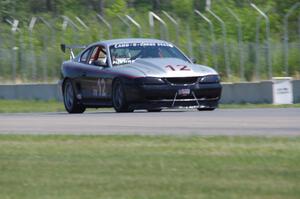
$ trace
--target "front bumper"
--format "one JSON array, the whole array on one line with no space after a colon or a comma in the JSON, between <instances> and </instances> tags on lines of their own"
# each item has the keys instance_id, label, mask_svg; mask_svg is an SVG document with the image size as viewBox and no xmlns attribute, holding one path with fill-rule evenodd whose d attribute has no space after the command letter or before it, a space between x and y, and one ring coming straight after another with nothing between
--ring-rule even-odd
<instances>
[{"instance_id":1,"label":"front bumper","mask_svg":"<svg viewBox=\"0 0 300 199\"><path fill-rule=\"evenodd\" d=\"M220 99L222 88L221 83L208 83L204 84L199 83L191 85L173 85L169 84L159 85L126 85L126 97L128 101L135 109L149 108L173 108L182 107L205 108L216 108ZM179 91L187 88L190 92L187 94L182 95Z\"/></svg>"}]
</instances>

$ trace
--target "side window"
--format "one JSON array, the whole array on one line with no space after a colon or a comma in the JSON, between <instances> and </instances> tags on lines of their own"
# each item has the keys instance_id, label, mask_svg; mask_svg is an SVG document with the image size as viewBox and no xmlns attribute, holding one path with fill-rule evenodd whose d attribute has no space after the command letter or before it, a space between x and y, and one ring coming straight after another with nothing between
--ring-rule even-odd
<instances>
[{"instance_id":1,"label":"side window","mask_svg":"<svg viewBox=\"0 0 300 199\"><path fill-rule=\"evenodd\" d=\"M88 58L88 56L91 50L90 49L86 51L81 55L80 62L86 63Z\"/></svg>"},{"instance_id":2,"label":"side window","mask_svg":"<svg viewBox=\"0 0 300 199\"><path fill-rule=\"evenodd\" d=\"M97 59L99 52L99 47L95 47L92 52L91 56L88 63L91 64L96 60L97 60Z\"/></svg>"},{"instance_id":3,"label":"side window","mask_svg":"<svg viewBox=\"0 0 300 199\"><path fill-rule=\"evenodd\" d=\"M96 59L104 62L106 62L107 54L106 56L106 51L104 47L102 49L100 46L101 49L99 53L98 59Z\"/></svg>"},{"instance_id":4,"label":"side window","mask_svg":"<svg viewBox=\"0 0 300 199\"><path fill-rule=\"evenodd\" d=\"M88 61L89 64L100 66L107 66L107 56L105 47L101 46L95 46L93 50L89 60Z\"/></svg>"}]
</instances>

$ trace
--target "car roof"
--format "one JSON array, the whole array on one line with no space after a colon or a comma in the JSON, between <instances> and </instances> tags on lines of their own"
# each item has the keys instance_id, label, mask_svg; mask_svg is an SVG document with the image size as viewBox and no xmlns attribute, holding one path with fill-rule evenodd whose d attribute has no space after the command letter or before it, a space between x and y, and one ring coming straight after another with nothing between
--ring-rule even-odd
<instances>
[{"instance_id":1,"label":"car roof","mask_svg":"<svg viewBox=\"0 0 300 199\"><path fill-rule=\"evenodd\" d=\"M137 43L141 42L158 43L170 43L168 42L163 40L155 39L139 38L126 38L122 39L117 39L107 40L96 42L90 45L90 46L93 45L104 45L108 46L121 43Z\"/></svg>"}]
</instances>

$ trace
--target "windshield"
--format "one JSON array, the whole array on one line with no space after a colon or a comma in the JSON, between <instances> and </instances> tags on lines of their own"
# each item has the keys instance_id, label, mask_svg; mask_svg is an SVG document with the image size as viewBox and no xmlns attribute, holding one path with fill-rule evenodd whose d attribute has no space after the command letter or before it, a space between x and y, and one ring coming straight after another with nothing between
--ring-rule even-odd
<instances>
[{"instance_id":1,"label":"windshield","mask_svg":"<svg viewBox=\"0 0 300 199\"><path fill-rule=\"evenodd\" d=\"M113 45L110 47L110 51L112 64L114 66L132 63L137 59L150 58L176 58L189 62L187 58L174 46L166 42L160 43L140 42L142 43L121 43Z\"/></svg>"}]
</instances>

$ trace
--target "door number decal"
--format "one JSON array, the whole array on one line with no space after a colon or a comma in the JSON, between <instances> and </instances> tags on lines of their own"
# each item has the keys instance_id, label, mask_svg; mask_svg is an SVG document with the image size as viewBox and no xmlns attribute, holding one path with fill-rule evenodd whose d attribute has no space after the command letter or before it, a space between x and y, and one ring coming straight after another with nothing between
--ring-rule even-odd
<instances>
[{"instance_id":1,"label":"door number decal","mask_svg":"<svg viewBox=\"0 0 300 199\"><path fill-rule=\"evenodd\" d=\"M106 90L106 84L104 79L100 78L99 78L97 82L97 96L100 97L105 97L107 95Z\"/></svg>"}]
</instances>

